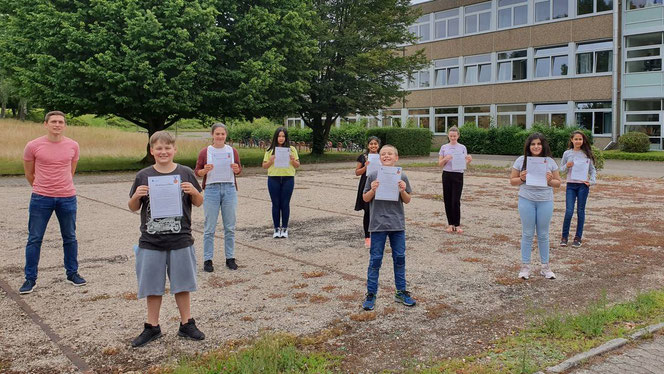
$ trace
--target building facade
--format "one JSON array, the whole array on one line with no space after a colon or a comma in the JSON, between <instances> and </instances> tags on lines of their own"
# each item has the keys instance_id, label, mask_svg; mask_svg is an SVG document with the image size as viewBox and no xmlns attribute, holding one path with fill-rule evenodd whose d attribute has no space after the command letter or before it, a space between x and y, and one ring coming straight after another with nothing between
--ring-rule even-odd
<instances>
[{"instance_id":1,"label":"building facade","mask_svg":"<svg viewBox=\"0 0 664 374\"><path fill-rule=\"evenodd\" d=\"M662 129L664 118L664 73L662 69L664 42L664 7L661 0L628 0L623 3L612 0L435 0L415 5L423 15L408 29L418 37L417 44L404 46L402 52L409 55L422 48L431 64L405 79L403 88L409 92L405 99L379 111L377 117L365 117L368 126L403 126L407 123L420 127L429 128L440 142L451 126L472 122L481 127L517 125L527 129L537 122L553 126L581 126L592 131L597 147L606 147L625 131L642 131L649 135L652 149L663 149ZM288 125L302 125L298 119L289 118ZM350 115L344 120L357 121L364 118Z\"/></svg>"}]
</instances>

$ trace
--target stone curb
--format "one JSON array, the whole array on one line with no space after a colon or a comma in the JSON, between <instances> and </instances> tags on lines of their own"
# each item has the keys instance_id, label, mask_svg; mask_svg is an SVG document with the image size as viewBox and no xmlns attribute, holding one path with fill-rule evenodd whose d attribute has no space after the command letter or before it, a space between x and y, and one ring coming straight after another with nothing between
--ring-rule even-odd
<instances>
[{"instance_id":1,"label":"stone curb","mask_svg":"<svg viewBox=\"0 0 664 374\"><path fill-rule=\"evenodd\" d=\"M628 339L622 338L614 339L588 351L576 355L555 366L549 367L544 371L540 371L534 374L562 373L572 368L593 357L603 354L621 347L630 342L640 339L649 334L651 334L664 328L664 323L657 324L648 326L628 336Z\"/></svg>"}]
</instances>

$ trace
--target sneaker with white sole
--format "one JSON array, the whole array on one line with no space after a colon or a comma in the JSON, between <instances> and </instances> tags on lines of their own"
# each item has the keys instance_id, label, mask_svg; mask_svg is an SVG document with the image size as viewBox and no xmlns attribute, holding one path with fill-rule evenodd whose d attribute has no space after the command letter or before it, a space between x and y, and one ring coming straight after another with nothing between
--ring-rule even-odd
<instances>
[{"instance_id":1,"label":"sneaker with white sole","mask_svg":"<svg viewBox=\"0 0 664 374\"><path fill-rule=\"evenodd\" d=\"M556 277L554 273L552 271L549 264L542 264L540 273L547 279L555 279Z\"/></svg>"},{"instance_id":2,"label":"sneaker with white sole","mask_svg":"<svg viewBox=\"0 0 664 374\"><path fill-rule=\"evenodd\" d=\"M281 238L288 238L288 228L286 227L282 228L281 229Z\"/></svg>"},{"instance_id":3,"label":"sneaker with white sole","mask_svg":"<svg viewBox=\"0 0 664 374\"><path fill-rule=\"evenodd\" d=\"M76 286L83 286L87 284L86 280L83 278L77 273L74 273L67 276L67 281L73 285Z\"/></svg>"},{"instance_id":4,"label":"sneaker with white sole","mask_svg":"<svg viewBox=\"0 0 664 374\"><path fill-rule=\"evenodd\" d=\"M525 280L529 279L530 275L530 265L528 264L522 264L521 270L520 271L518 277Z\"/></svg>"},{"instance_id":5,"label":"sneaker with white sole","mask_svg":"<svg viewBox=\"0 0 664 374\"><path fill-rule=\"evenodd\" d=\"M560 241L559 247L567 247L568 243L568 238L562 237Z\"/></svg>"},{"instance_id":6,"label":"sneaker with white sole","mask_svg":"<svg viewBox=\"0 0 664 374\"><path fill-rule=\"evenodd\" d=\"M580 247L582 244L581 238L575 236L573 240L572 246L576 248Z\"/></svg>"},{"instance_id":7,"label":"sneaker with white sole","mask_svg":"<svg viewBox=\"0 0 664 374\"><path fill-rule=\"evenodd\" d=\"M276 228L274 229L273 238L280 238L281 236L281 230L280 228Z\"/></svg>"}]
</instances>

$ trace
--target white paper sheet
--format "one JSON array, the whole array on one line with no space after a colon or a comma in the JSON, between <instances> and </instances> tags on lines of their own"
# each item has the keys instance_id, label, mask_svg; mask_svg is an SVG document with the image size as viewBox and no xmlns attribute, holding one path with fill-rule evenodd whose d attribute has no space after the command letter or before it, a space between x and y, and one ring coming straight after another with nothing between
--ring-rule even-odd
<instances>
[{"instance_id":1,"label":"white paper sheet","mask_svg":"<svg viewBox=\"0 0 664 374\"><path fill-rule=\"evenodd\" d=\"M546 187L547 185L546 175L547 171L547 162L548 162L546 157L527 157L527 166L526 185L533 186L537 186Z\"/></svg>"},{"instance_id":2,"label":"white paper sheet","mask_svg":"<svg viewBox=\"0 0 664 374\"><path fill-rule=\"evenodd\" d=\"M590 164L590 160L586 158L575 158L573 161L573 166L571 167L570 176L571 180L580 181L588 181L588 173Z\"/></svg>"},{"instance_id":3,"label":"white paper sheet","mask_svg":"<svg viewBox=\"0 0 664 374\"><path fill-rule=\"evenodd\" d=\"M399 189L398 184L401 179L401 167L394 167L380 166L378 172L377 178L379 185L376 191L375 198L377 200L398 201L399 197Z\"/></svg>"},{"instance_id":4,"label":"white paper sheet","mask_svg":"<svg viewBox=\"0 0 664 374\"><path fill-rule=\"evenodd\" d=\"M275 157L274 167L279 168L288 168L290 165L290 147L275 147L274 151Z\"/></svg>"},{"instance_id":5,"label":"white paper sheet","mask_svg":"<svg viewBox=\"0 0 664 374\"><path fill-rule=\"evenodd\" d=\"M379 167L381 166L380 159L380 155L378 154L368 154L368 160L369 164L367 167L366 174L369 175L370 173L378 171Z\"/></svg>"},{"instance_id":6,"label":"white paper sheet","mask_svg":"<svg viewBox=\"0 0 664 374\"><path fill-rule=\"evenodd\" d=\"M220 150L208 150L208 163L215 165L212 170L207 174L206 183L211 184L211 183L228 182L234 182L231 164L232 157L231 153Z\"/></svg>"},{"instance_id":7,"label":"white paper sheet","mask_svg":"<svg viewBox=\"0 0 664 374\"><path fill-rule=\"evenodd\" d=\"M456 152L452 154L453 157L451 161L452 163L452 169L455 170L466 170L466 155L462 152Z\"/></svg>"},{"instance_id":8,"label":"white paper sheet","mask_svg":"<svg viewBox=\"0 0 664 374\"><path fill-rule=\"evenodd\" d=\"M148 177L149 196L151 216L152 219L170 217L177 217L182 216L181 179L180 175L168 175L166 176L160 176Z\"/></svg>"}]
</instances>

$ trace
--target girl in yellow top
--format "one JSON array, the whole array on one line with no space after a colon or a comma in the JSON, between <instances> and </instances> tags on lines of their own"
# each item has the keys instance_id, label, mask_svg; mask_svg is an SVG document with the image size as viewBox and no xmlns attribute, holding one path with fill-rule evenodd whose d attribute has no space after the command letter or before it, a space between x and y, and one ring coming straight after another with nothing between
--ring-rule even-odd
<instances>
[{"instance_id":1,"label":"girl in yellow top","mask_svg":"<svg viewBox=\"0 0 664 374\"><path fill-rule=\"evenodd\" d=\"M272 203L272 216L274 227L274 231L273 238L288 238L288 223L290 212L290 201L294 187L294 178L296 170L300 165L298 153L295 147L289 146L288 133L286 127L278 127L273 136L271 144L264 156L262 167L268 170L268 180L267 184ZM275 167L275 147L289 148L289 159L288 167Z\"/></svg>"}]
</instances>

